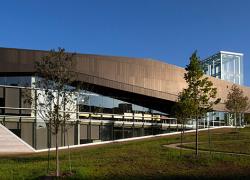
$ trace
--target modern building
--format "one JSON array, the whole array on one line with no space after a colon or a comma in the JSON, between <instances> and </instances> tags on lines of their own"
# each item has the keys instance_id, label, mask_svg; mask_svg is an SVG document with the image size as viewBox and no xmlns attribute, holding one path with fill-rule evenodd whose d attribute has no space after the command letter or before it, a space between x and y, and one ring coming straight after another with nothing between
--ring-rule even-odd
<instances>
[{"instance_id":1,"label":"modern building","mask_svg":"<svg viewBox=\"0 0 250 180\"><path fill-rule=\"evenodd\" d=\"M76 65L71 69L78 74L76 83L85 82L89 88L84 89L80 92L72 118L66 131L62 128L60 132L59 142L59 146L74 145L110 140L142 136L176 131L180 126L171 114L172 107L176 102L178 93L186 86L183 76L185 72L183 68L161 62L156 60L135 58L108 56L77 54L75 57ZM39 116L39 105L36 101L31 104L24 103L26 97L22 94L33 96L39 93L40 89L33 86L33 84L36 80L34 66L34 62L39 60L49 52L46 51L0 48L0 136L0 143L4 143L8 144L8 137L3 135L7 131L1 131L5 127L35 149L42 149L55 146L55 139L48 131L48 122ZM228 91L232 83L211 77L210 79L218 89L218 96L222 98L222 102L213 108L217 111L225 111L224 102ZM241 86L245 93L250 97L250 88ZM71 84L72 87L77 84Z\"/></svg>"},{"instance_id":2,"label":"modern building","mask_svg":"<svg viewBox=\"0 0 250 180\"><path fill-rule=\"evenodd\" d=\"M213 77L227 81L231 82L235 84L244 85L243 63L243 55L242 53L238 53L225 51L219 51L219 52L209 57L202 61L203 69L205 73L206 74ZM235 119L232 114L227 113L223 112L210 112L212 113L208 113L208 115L206 119L207 122L203 123L207 126L209 121L211 126L216 126L220 124L235 125L236 121L233 120ZM238 125L243 125L244 120L242 117L242 122Z\"/></svg>"}]
</instances>

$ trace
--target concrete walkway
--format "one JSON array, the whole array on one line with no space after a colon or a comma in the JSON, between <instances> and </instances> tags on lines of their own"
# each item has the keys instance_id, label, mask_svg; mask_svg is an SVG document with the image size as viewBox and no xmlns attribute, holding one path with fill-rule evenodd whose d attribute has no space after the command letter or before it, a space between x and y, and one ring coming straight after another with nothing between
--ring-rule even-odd
<instances>
[{"instance_id":1,"label":"concrete walkway","mask_svg":"<svg viewBox=\"0 0 250 180\"><path fill-rule=\"evenodd\" d=\"M186 147L180 147L181 145L181 143L173 143L175 144L162 145L165 147L175 149L190 150L195 151L195 149ZM217 151L212 150L211 153L222 154L231 155L242 156L246 156L250 157L250 154L240 153L229 152ZM195 142L190 142L186 143L182 143L182 145L186 146L185 145L195 144ZM208 150L203 150L199 149L199 152L203 152L210 153L210 151ZM215 141L218 142L220 141Z\"/></svg>"}]
</instances>

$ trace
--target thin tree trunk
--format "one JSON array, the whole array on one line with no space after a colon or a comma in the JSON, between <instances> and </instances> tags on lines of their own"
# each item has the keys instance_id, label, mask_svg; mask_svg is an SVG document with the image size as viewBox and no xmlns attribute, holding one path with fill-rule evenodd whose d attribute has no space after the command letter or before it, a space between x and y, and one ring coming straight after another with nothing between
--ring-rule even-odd
<instances>
[{"instance_id":1,"label":"thin tree trunk","mask_svg":"<svg viewBox=\"0 0 250 180\"><path fill-rule=\"evenodd\" d=\"M240 139L240 135L241 121L241 116L239 112L238 115L238 119L239 123L238 134L237 132L238 139Z\"/></svg>"},{"instance_id":2,"label":"thin tree trunk","mask_svg":"<svg viewBox=\"0 0 250 180\"><path fill-rule=\"evenodd\" d=\"M209 145L209 150L211 156L211 140L210 127L210 123L209 121L208 130L208 139L209 143L208 141Z\"/></svg>"},{"instance_id":3,"label":"thin tree trunk","mask_svg":"<svg viewBox=\"0 0 250 180\"><path fill-rule=\"evenodd\" d=\"M49 122L48 135L49 136L48 139L48 166L47 173L49 173L50 169L50 155L51 141L50 143L51 133L50 135L51 131L50 127L51 129L50 120Z\"/></svg>"},{"instance_id":4,"label":"thin tree trunk","mask_svg":"<svg viewBox=\"0 0 250 180\"><path fill-rule=\"evenodd\" d=\"M198 157L198 119L196 116L196 157Z\"/></svg>"},{"instance_id":5,"label":"thin tree trunk","mask_svg":"<svg viewBox=\"0 0 250 180\"><path fill-rule=\"evenodd\" d=\"M48 160L47 158L48 162L47 169L47 173L49 173L50 169L50 147L48 147Z\"/></svg>"},{"instance_id":6,"label":"thin tree trunk","mask_svg":"<svg viewBox=\"0 0 250 180\"><path fill-rule=\"evenodd\" d=\"M59 166L59 158L58 143L58 136L59 124L59 101L60 103L59 99L60 101L59 97L60 99L59 95L59 91L56 93L58 93L57 96L57 109L58 107L57 112L57 117L56 122L57 124L58 123L57 125L56 123L56 176L59 177L60 172L58 171L60 171Z\"/></svg>"},{"instance_id":7,"label":"thin tree trunk","mask_svg":"<svg viewBox=\"0 0 250 180\"><path fill-rule=\"evenodd\" d=\"M235 117L235 133L237 137L238 140L239 138L239 131L238 124L238 120L237 113L238 115L237 111L234 115Z\"/></svg>"},{"instance_id":8,"label":"thin tree trunk","mask_svg":"<svg viewBox=\"0 0 250 180\"><path fill-rule=\"evenodd\" d=\"M237 117L236 113L234 113L235 125L235 133L237 133Z\"/></svg>"},{"instance_id":9,"label":"thin tree trunk","mask_svg":"<svg viewBox=\"0 0 250 180\"><path fill-rule=\"evenodd\" d=\"M58 131L56 134L56 175L58 178L60 173L59 170L59 157L58 144Z\"/></svg>"},{"instance_id":10,"label":"thin tree trunk","mask_svg":"<svg viewBox=\"0 0 250 180\"><path fill-rule=\"evenodd\" d=\"M183 142L185 142L185 134L186 124L184 123L183 136Z\"/></svg>"},{"instance_id":11,"label":"thin tree trunk","mask_svg":"<svg viewBox=\"0 0 250 180\"><path fill-rule=\"evenodd\" d=\"M181 137L181 145L180 152L180 156L182 156L182 152L183 138L183 130L184 132L183 124L182 124Z\"/></svg>"},{"instance_id":12,"label":"thin tree trunk","mask_svg":"<svg viewBox=\"0 0 250 180\"><path fill-rule=\"evenodd\" d=\"M70 172L72 172L71 158L71 154L69 146L69 142L68 129L67 132L67 139L68 149L69 163Z\"/></svg>"}]
</instances>

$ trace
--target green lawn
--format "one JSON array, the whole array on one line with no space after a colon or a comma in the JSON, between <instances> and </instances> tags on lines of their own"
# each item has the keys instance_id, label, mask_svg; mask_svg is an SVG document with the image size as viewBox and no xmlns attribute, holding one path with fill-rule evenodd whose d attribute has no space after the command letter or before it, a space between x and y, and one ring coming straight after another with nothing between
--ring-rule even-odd
<instances>
[{"instance_id":1,"label":"green lawn","mask_svg":"<svg viewBox=\"0 0 250 180\"><path fill-rule=\"evenodd\" d=\"M132 179L184 179L202 178L204 179L215 178L219 179L223 178L228 179L250 179L250 157L242 156L236 156L221 154L200 153L200 157L196 159L192 150L182 152L183 156L180 156L180 150L170 149L162 146L167 144L180 142L179 136L172 136L170 137L163 137L137 141L102 145L98 146L71 150L72 168L74 175L72 179ZM47 174L47 153L41 153L43 154L29 155L18 157L0 157L0 179L36 179ZM246 128L241 130L239 138L234 134L234 129L214 130L211 137L212 141L216 141L213 145L214 150L227 151L232 151L250 153L250 128ZM69 171L68 150L60 151L60 165L63 172ZM201 148L206 149L207 136L207 132L200 133ZM194 134L185 134L185 142L192 142L195 138ZM51 166L55 169L54 154Z\"/></svg>"},{"instance_id":2,"label":"green lawn","mask_svg":"<svg viewBox=\"0 0 250 180\"><path fill-rule=\"evenodd\" d=\"M211 136L211 140L210 147L208 141L204 140L200 143L199 148L203 150L209 150L209 146L211 151L227 152L232 153L238 153L249 154L250 156L250 130L249 128L245 128L240 130L240 133L237 132L239 131L232 130L231 132L225 133L224 132L223 137L219 137L214 135ZM187 144L182 147L192 148L195 148L195 144Z\"/></svg>"}]
</instances>

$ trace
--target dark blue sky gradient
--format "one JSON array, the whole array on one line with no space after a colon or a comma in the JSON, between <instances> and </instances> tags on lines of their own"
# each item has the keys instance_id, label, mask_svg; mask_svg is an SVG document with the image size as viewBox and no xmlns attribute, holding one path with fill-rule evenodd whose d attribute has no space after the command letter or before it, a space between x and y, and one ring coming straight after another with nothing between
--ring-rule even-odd
<instances>
[{"instance_id":1,"label":"dark blue sky gradient","mask_svg":"<svg viewBox=\"0 0 250 180\"><path fill-rule=\"evenodd\" d=\"M48 50L52 48L63 47L68 51L84 53L149 58L157 59L172 64L184 67L188 62L188 58L194 50L198 50L198 54L202 59L221 50L240 52L244 53L245 77L245 85L250 86L250 73L248 70L250 66L250 0L153 0L67 0L69 1L57 0L7 0L0 3L0 47L7 47Z\"/></svg>"}]
</instances>

